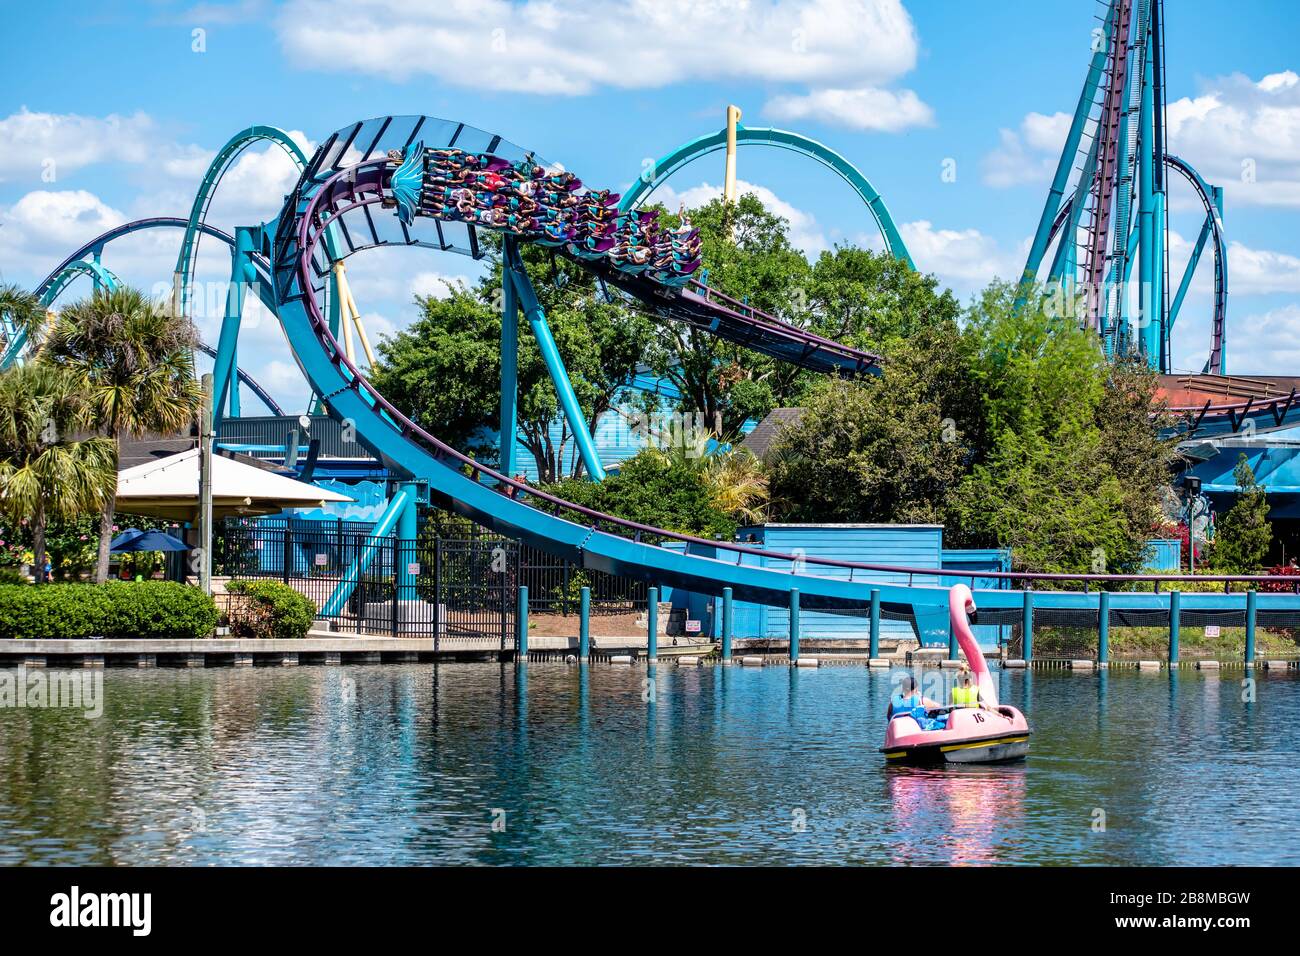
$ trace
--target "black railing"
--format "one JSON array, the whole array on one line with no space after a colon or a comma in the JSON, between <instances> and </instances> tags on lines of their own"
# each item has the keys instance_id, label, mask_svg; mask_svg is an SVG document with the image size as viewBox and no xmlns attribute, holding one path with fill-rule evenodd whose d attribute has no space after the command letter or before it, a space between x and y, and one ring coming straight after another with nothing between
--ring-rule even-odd
<instances>
[{"instance_id":1,"label":"black railing","mask_svg":"<svg viewBox=\"0 0 1300 956\"><path fill-rule=\"evenodd\" d=\"M508 649L515 645L515 617L520 583L528 586L530 612L541 614L577 614L582 586L590 588L592 615L616 615L645 610L647 582L591 570L471 525L456 524L453 535L442 535L430 524L418 539L372 538L373 524L338 520L312 520L280 517L227 521L215 530L213 546L214 575L237 580L265 579L281 581L307 596L337 631L364 634L448 638ZM350 575L356 583L342 606L331 606L331 598Z\"/></svg>"}]
</instances>

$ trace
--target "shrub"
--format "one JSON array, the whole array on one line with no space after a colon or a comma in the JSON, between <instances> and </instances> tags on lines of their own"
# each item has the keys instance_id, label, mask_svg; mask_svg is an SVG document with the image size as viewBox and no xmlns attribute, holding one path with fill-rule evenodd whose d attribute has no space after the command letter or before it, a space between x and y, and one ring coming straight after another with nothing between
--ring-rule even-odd
<instances>
[{"instance_id":1,"label":"shrub","mask_svg":"<svg viewBox=\"0 0 1300 956\"><path fill-rule=\"evenodd\" d=\"M228 581L227 593L243 596L246 600L232 603L229 615L231 634L240 637L290 639L304 638L316 617L317 609L312 601L293 588L282 583L268 580L252 581Z\"/></svg>"},{"instance_id":2,"label":"shrub","mask_svg":"<svg viewBox=\"0 0 1300 956\"><path fill-rule=\"evenodd\" d=\"M217 621L217 611L212 598L196 588L173 582L111 582L100 585L82 584L50 584L39 586L0 585L0 639L83 639L98 635L108 639L155 638L199 639L210 635Z\"/></svg>"}]
</instances>

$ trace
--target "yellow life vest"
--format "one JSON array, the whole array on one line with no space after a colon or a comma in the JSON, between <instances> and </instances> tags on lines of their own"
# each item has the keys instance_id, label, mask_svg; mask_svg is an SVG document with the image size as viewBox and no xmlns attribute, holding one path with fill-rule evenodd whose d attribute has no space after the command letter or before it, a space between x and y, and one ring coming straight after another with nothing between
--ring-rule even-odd
<instances>
[{"instance_id":1,"label":"yellow life vest","mask_svg":"<svg viewBox=\"0 0 1300 956\"><path fill-rule=\"evenodd\" d=\"M960 706L978 706L979 696L978 688L974 686L967 688L960 686L954 686L951 692L953 704Z\"/></svg>"}]
</instances>

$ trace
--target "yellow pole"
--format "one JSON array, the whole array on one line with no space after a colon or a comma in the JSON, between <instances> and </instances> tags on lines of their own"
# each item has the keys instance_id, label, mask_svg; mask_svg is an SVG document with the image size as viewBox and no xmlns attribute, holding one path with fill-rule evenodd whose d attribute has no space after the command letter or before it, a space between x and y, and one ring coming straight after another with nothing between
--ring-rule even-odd
<instances>
[{"instance_id":1,"label":"yellow pole","mask_svg":"<svg viewBox=\"0 0 1300 956\"><path fill-rule=\"evenodd\" d=\"M343 335L344 353L349 362L355 363L355 351L352 336L352 329L348 312L348 297L346 271L343 261L339 260L334 265L336 293L339 297L340 329Z\"/></svg>"},{"instance_id":2,"label":"yellow pole","mask_svg":"<svg viewBox=\"0 0 1300 956\"><path fill-rule=\"evenodd\" d=\"M736 202L736 129L742 114L740 108L730 104L726 109L727 129L724 188L724 200L729 203Z\"/></svg>"},{"instance_id":3,"label":"yellow pole","mask_svg":"<svg viewBox=\"0 0 1300 956\"><path fill-rule=\"evenodd\" d=\"M375 359L364 324L362 320L354 298L348 285L346 289L346 298L351 318L355 324L357 333L366 356L368 364L372 367L376 364Z\"/></svg>"}]
</instances>

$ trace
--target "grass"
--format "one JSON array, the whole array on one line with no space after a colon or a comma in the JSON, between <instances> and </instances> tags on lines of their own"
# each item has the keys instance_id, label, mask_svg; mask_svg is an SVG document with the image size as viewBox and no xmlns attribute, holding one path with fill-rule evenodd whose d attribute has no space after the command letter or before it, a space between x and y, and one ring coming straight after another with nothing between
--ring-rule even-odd
<instances>
[{"instance_id":1,"label":"grass","mask_svg":"<svg viewBox=\"0 0 1300 956\"><path fill-rule=\"evenodd\" d=\"M1206 637L1204 628L1183 626L1180 631L1179 643L1180 657L1219 659L1238 659L1245 653L1245 627L1221 627L1219 637ZM1094 627L1041 626L1035 628L1033 646L1035 656L1049 657L1066 656L1096 656L1097 635ZM1169 638L1168 627L1111 627L1109 638L1110 655L1114 658L1163 658L1168 652ZM1299 651L1300 629L1260 628L1256 630L1256 656L1295 657Z\"/></svg>"}]
</instances>

